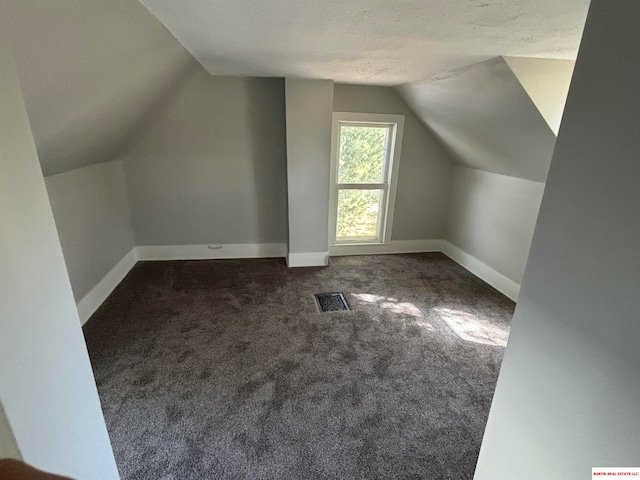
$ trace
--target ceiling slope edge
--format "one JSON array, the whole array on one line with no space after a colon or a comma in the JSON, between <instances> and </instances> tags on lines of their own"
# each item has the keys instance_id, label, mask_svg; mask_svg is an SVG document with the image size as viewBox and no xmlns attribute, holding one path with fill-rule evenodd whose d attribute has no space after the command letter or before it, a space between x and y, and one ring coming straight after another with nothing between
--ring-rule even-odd
<instances>
[{"instance_id":1,"label":"ceiling slope edge","mask_svg":"<svg viewBox=\"0 0 640 480\"><path fill-rule=\"evenodd\" d=\"M409 107L440 142L457 164L479 170L540 182L545 182L555 144L555 135L515 75L501 56L449 72L434 79L397 86L395 89Z\"/></svg>"},{"instance_id":2,"label":"ceiling slope edge","mask_svg":"<svg viewBox=\"0 0 640 480\"><path fill-rule=\"evenodd\" d=\"M558 133L575 65L575 60L525 57L503 56L504 60L517 78L556 136Z\"/></svg>"},{"instance_id":3,"label":"ceiling slope edge","mask_svg":"<svg viewBox=\"0 0 640 480\"><path fill-rule=\"evenodd\" d=\"M43 172L45 177L89 165L119 159L136 144L157 120L166 105L198 62L184 48L162 24L139 3L123 0L77 2L68 0L53 2L42 0L7 0L0 3L0 26L5 40L13 51L19 73L26 106Z\"/></svg>"}]
</instances>

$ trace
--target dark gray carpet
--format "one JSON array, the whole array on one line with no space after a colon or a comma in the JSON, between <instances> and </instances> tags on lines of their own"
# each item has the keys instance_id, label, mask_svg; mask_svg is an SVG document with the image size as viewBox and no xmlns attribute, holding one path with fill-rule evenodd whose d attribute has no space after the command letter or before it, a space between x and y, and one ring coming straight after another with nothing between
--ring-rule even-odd
<instances>
[{"instance_id":1,"label":"dark gray carpet","mask_svg":"<svg viewBox=\"0 0 640 480\"><path fill-rule=\"evenodd\" d=\"M140 262L86 325L85 334L116 459L123 479L472 479L474 470L515 304L439 253L333 258L329 268L288 269L282 259ZM344 292L352 312L318 313L313 293Z\"/></svg>"}]
</instances>

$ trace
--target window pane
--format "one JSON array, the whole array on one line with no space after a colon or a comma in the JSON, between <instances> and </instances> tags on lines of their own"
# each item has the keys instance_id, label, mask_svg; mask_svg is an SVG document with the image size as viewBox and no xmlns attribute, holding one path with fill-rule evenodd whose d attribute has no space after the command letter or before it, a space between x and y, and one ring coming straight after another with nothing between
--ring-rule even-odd
<instances>
[{"instance_id":1,"label":"window pane","mask_svg":"<svg viewBox=\"0 0 640 480\"><path fill-rule=\"evenodd\" d=\"M338 207L336 236L338 241L343 240L347 237L351 238L356 237L364 237L377 239L379 235L379 210L382 199L382 190L350 190L339 190L338 195Z\"/></svg>"},{"instance_id":2,"label":"window pane","mask_svg":"<svg viewBox=\"0 0 640 480\"><path fill-rule=\"evenodd\" d=\"M338 170L338 183L383 183L383 178L386 140L389 129L385 127L368 127L343 125L340 129L340 144Z\"/></svg>"}]
</instances>

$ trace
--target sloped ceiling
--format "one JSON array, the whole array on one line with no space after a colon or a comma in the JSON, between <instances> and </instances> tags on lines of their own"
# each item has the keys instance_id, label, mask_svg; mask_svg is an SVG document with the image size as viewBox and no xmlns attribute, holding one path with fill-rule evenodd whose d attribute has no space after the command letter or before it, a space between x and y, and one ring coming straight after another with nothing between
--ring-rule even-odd
<instances>
[{"instance_id":1,"label":"sloped ceiling","mask_svg":"<svg viewBox=\"0 0 640 480\"><path fill-rule=\"evenodd\" d=\"M391 86L430 78L434 75L502 55L560 58L575 58L590 0L402 0L303 0L140 0L213 75L277 76L332 79L337 83L367 84Z\"/></svg>"},{"instance_id":2,"label":"sloped ceiling","mask_svg":"<svg viewBox=\"0 0 640 480\"><path fill-rule=\"evenodd\" d=\"M503 57L556 136L558 133L575 65L575 60L516 57Z\"/></svg>"},{"instance_id":3,"label":"sloped ceiling","mask_svg":"<svg viewBox=\"0 0 640 480\"><path fill-rule=\"evenodd\" d=\"M229 2L218 0L140 0L1 0L0 5L0 34L14 52L44 175L50 175L124 156L149 128L189 74L200 66L164 25L168 27L213 75L291 76L332 79L343 82L388 85L414 80L432 79L400 86L398 91L427 126L436 133L459 163L501 173L540 180L545 177L549 159L540 162L553 143L531 108L531 102L502 59L475 67L451 70L501 53L570 57L576 54L589 0L492 2L469 0L410 0L401 4L376 0L290 2L286 0ZM537 97L534 70L521 62L517 71L534 101Z\"/></svg>"},{"instance_id":4,"label":"sloped ceiling","mask_svg":"<svg viewBox=\"0 0 640 480\"><path fill-rule=\"evenodd\" d=\"M396 87L398 92L427 128L433 132L458 164L485 171L542 182L546 180L556 137L516 77L503 58L498 57L453 72L436 80L424 82L415 82Z\"/></svg>"},{"instance_id":5,"label":"sloped ceiling","mask_svg":"<svg viewBox=\"0 0 640 480\"><path fill-rule=\"evenodd\" d=\"M4 39L13 50L18 67L27 108L44 175L51 175L87 165L121 157L145 130L185 76L197 63L172 35L136 0L1 0L0 5L0 30Z\"/></svg>"}]
</instances>

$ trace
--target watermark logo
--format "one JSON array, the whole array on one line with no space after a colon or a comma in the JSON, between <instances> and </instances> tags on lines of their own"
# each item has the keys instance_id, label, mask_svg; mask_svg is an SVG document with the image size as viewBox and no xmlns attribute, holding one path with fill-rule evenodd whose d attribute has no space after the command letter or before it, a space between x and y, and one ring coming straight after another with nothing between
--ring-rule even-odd
<instances>
[{"instance_id":1,"label":"watermark logo","mask_svg":"<svg viewBox=\"0 0 640 480\"><path fill-rule=\"evenodd\" d=\"M625 477L636 478L640 480L640 467L593 467L592 470L592 479L600 479L610 477Z\"/></svg>"}]
</instances>

